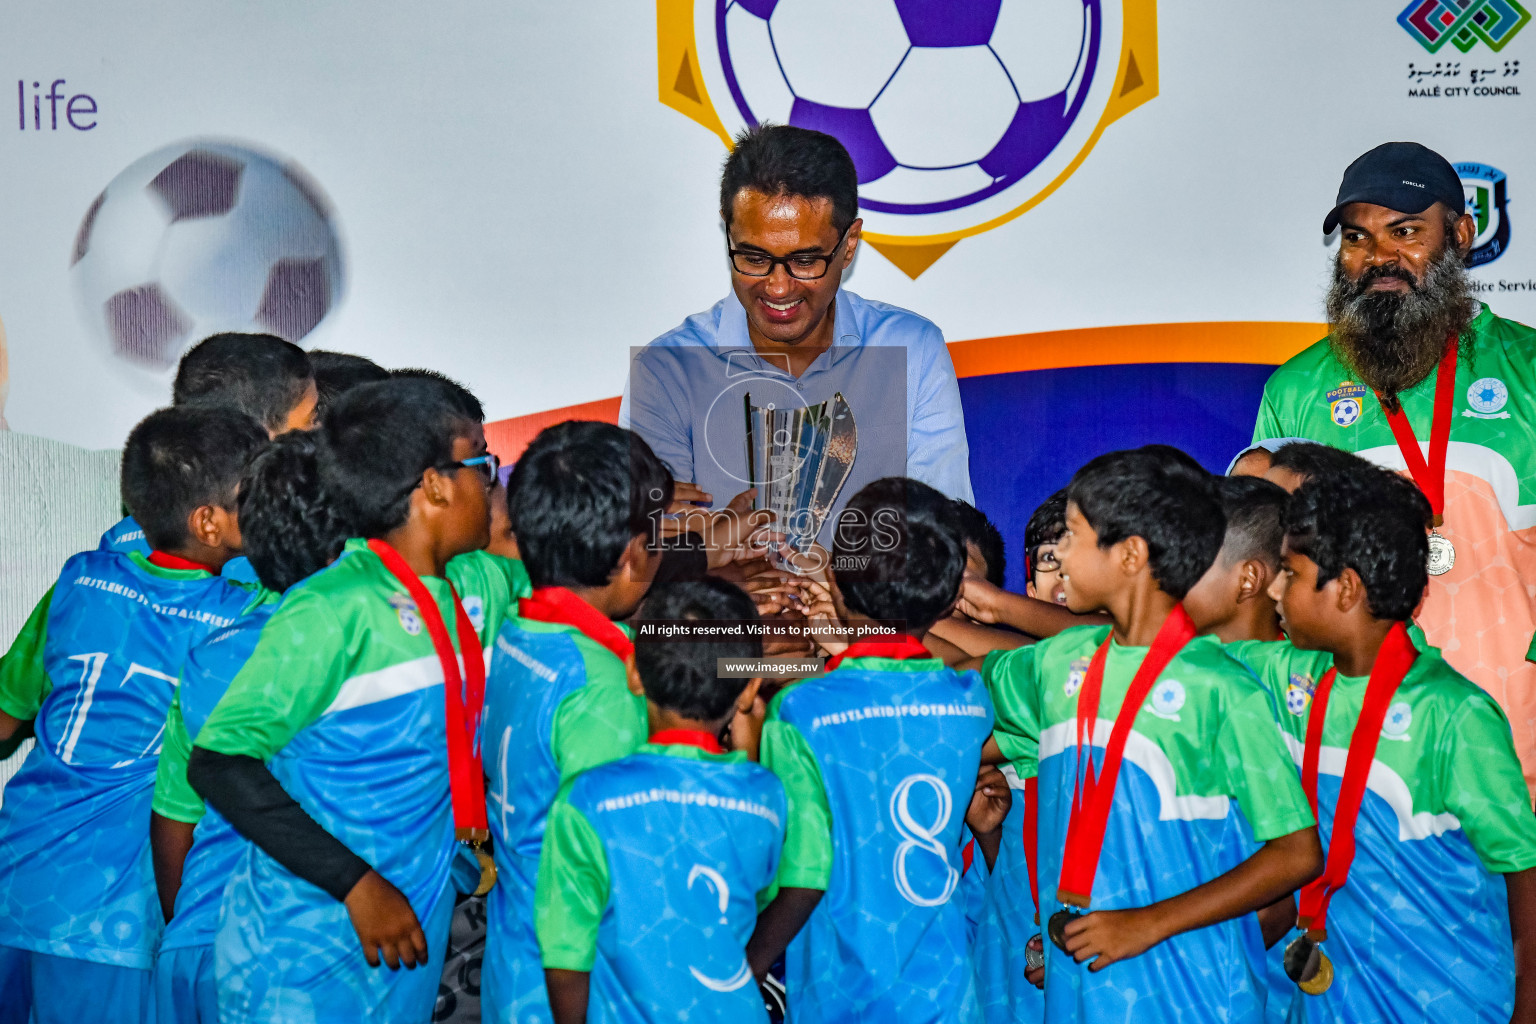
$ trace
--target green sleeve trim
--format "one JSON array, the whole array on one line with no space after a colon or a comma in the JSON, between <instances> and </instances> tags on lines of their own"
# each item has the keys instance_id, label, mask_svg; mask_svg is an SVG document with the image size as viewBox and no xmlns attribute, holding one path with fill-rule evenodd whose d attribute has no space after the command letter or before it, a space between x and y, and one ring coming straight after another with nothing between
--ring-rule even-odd
<instances>
[{"instance_id":1,"label":"green sleeve trim","mask_svg":"<svg viewBox=\"0 0 1536 1024\"><path fill-rule=\"evenodd\" d=\"M35 720L43 701L51 691L52 685L44 665L44 652L47 636L47 623L55 587L50 587L31 613L6 654L0 658L0 710L22 721Z\"/></svg>"},{"instance_id":2,"label":"green sleeve trim","mask_svg":"<svg viewBox=\"0 0 1536 1024\"><path fill-rule=\"evenodd\" d=\"M833 859L832 818L819 765L805 738L795 726L771 717L764 725L761 741L761 762L779 778L785 789L788 810L784 840L775 881L775 888L805 888L825 891L829 886Z\"/></svg>"},{"instance_id":3,"label":"green sleeve trim","mask_svg":"<svg viewBox=\"0 0 1536 1024\"><path fill-rule=\"evenodd\" d=\"M195 745L224 754L251 756L267 762L299 732L322 715L344 683L347 636L343 625L325 599L304 588L291 594L264 627L254 651L200 730Z\"/></svg>"},{"instance_id":4,"label":"green sleeve trim","mask_svg":"<svg viewBox=\"0 0 1536 1024\"><path fill-rule=\"evenodd\" d=\"M1507 718L1496 702L1480 690L1464 700L1451 717L1437 752L1438 775L1443 781L1445 807L1455 815L1479 859L1489 872L1504 874L1536 867L1536 821Z\"/></svg>"},{"instance_id":5,"label":"green sleeve trim","mask_svg":"<svg viewBox=\"0 0 1536 1024\"><path fill-rule=\"evenodd\" d=\"M610 877L606 849L594 829L580 811L569 804L569 783L551 806L542 845L535 896L535 925L544 968L589 972L595 963L599 926L610 897Z\"/></svg>"},{"instance_id":6,"label":"green sleeve trim","mask_svg":"<svg viewBox=\"0 0 1536 1024\"><path fill-rule=\"evenodd\" d=\"M179 706L179 688L171 703L166 722L163 745L158 762L151 810L163 817L187 824L196 824L205 814L205 805L187 780L186 768L190 755L192 743Z\"/></svg>"},{"instance_id":7,"label":"green sleeve trim","mask_svg":"<svg viewBox=\"0 0 1536 1024\"><path fill-rule=\"evenodd\" d=\"M1258 842L1265 842L1316 825L1293 760L1283 740L1268 691L1233 665L1231 692L1235 697L1227 703L1217 733L1216 756L1227 791L1236 801Z\"/></svg>"},{"instance_id":8,"label":"green sleeve trim","mask_svg":"<svg viewBox=\"0 0 1536 1024\"><path fill-rule=\"evenodd\" d=\"M628 690L626 666L604 648L592 652L578 639L585 660L586 684L562 700L555 713L551 733L552 753L564 783L582 772L628 755L639 749L649 739L645 701Z\"/></svg>"},{"instance_id":9,"label":"green sleeve trim","mask_svg":"<svg viewBox=\"0 0 1536 1024\"><path fill-rule=\"evenodd\" d=\"M1002 753L1022 773L1034 774L1038 756L1038 744L1041 727L1041 714L1037 664L1037 653L1040 643L1007 651L995 651L988 654L983 662L982 677L994 704L994 737Z\"/></svg>"}]
</instances>

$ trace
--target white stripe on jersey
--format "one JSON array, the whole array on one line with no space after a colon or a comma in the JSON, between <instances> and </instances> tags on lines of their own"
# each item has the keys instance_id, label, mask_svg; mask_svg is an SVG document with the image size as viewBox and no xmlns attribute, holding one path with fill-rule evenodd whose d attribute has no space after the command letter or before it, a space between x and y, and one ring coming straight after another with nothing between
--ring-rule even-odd
<instances>
[{"instance_id":1,"label":"white stripe on jersey","mask_svg":"<svg viewBox=\"0 0 1536 1024\"><path fill-rule=\"evenodd\" d=\"M1159 820L1222 820L1229 814L1230 800L1226 795L1214 796L1178 795L1176 773L1166 753L1153 741L1133 729L1128 735L1123 758L1143 770L1155 785L1160 799ZM1041 761L1075 746L1076 719L1072 719L1047 728L1041 733L1038 756ZM1115 723L1112 719L1098 718L1092 740L1097 746L1106 747Z\"/></svg>"},{"instance_id":2,"label":"white stripe on jersey","mask_svg":"<svg viewBox=\"0 0 1536 1024\"><path fill-rule=\"evenodd\" d=\"M343 683L336 696L322 714L327 714L369 705L442 684L444 679L438 657L434 654L385 668L353 676ZM490 659L490 650L482 652L486 664ZM459 663L462 672L463 662L460 656Z\"/></svg>"},{"instance_id":3,"label":"white stripe on jersey","mask_svg":"<svg viewBox=\"0 0 1536 1024\"><path fill-rule=\"evenodd\" d=\"M1455 814L1448 812L1437 814L1426 811L1414 813L1412 807L1412 795L1406 782L1399 773L1379 760L1373 759L1367 779L1367 790L1377 795L1391 807L1397 817L1399 829L1399 841L1422 840L1460 829L1461 823ZM1323 745L1319 751L1318 772L1343 778L1348 754L1347 748ZM1281 734L1298 767L1303 763L1304 743L1282 729Z\"/></svg>"}]
</instances>

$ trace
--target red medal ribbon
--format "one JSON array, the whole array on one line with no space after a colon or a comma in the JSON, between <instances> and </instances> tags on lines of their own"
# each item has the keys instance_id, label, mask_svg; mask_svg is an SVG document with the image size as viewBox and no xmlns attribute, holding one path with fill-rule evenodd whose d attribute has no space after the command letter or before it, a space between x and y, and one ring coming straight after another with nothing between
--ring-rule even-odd
<instances>
[{"instance_id":1,"label":"red medal ribbon","mask_svg":"<svg viewBox=\"0 0 1536 1024\"><path fill-rule=\"evenodd\" d=\"M1351 736L1323 874L1301 889L1299 897L1298 926L1309 931L1318 942L1326 937L1326 911L1333 895L1345 885L1355 854L1355 826L1385 717L1395 693L1418 655L1403 623L1395 623L1390 629L1373 664L1360 713ZM1316 817L1317 807L1318 765L1328 701L1337 670L1330 669L1319 683L1309 715L1302 768L1302 784Z\"/></svg>"},{"instance_id":2,"label":"red medal ribbon","mask_svg":"<svg viewBox=\"0 0 1536 1024\"><path fill-rule=\"evenodd\" d=\"M715 736L705 731L684 729L670 729L660 731L650 736L648 742L657 745L684 745L693 746L712 754L721 754L726 753Z\"/></svg>"},{"instance_id":3,"label":"red medal ribbon","mask_svg":"<svg viewBox=\"0 0 1536 1024\"><path fill-rule=\"evenodd\" d=\"M606 648L622 661L628 662L635 651L633 641L616 625L600 612L565 587L543 587L533 590L532 595L519 599L519 617L536 621L574 626L581 633Z\"/></svg>"},{"instance_id":4,"label":"red medal ribbon","mask_svg":"<svg viewBox=\"0 0 1536 1024\"><path fill-rule=\"evenodd\" d=\"M1458 339L1455 334L1447 339L1446 349L1437 372L1428 459L1424 455L1399 397L1395 411L1388 408L1378 392L1377 396L1411 476L1429 501L1436 527L1442 524L1445 501L1445 469L1453 415Z\"/></svg>"},{"instance_id":5,"label":"red medal ribbon","mask_svg":"<svg viewBox=\"0 0 1536 1024\"><path fill-rule=\"evenodd\" d=\"M878 657L899 660L920 659L930 659L935 656L919 641L907 634L899 634L894 636L860 641L850 645L841 653L829 659L825 666L825 671L830 672L838 668L845 660L868 657Z\"/></svg>"},{"instance_id":6,"label":"red medal ribbon","mask_svg":"<svg viewBox=\"0 0 1536 1024\"><path fill-rule=\"evenodd\" d=\"M1038 847L1038 777L1030 777L1025 780L1024 796L1025 802L1022 830L1022 841L1031 896L1036 908L1035 921L1039 924Z\"/></svg>"},{"instance_id":7,"label":"red medal ribbon","mask_svg":"<svg viewBox=\"0 0 1536 1024\"><path fill-rule=\"evenodd\" d=\"M1088 908L1124 750L1133 723L1160 673L1196 634L1196 628L1180 603L1168 615L1133 678L1115 720L1105 751L1102 768L1096 776L1092 760L1093 735L1097 721L1105 666L1113 634L1107 636L1093 656L1078 697L1076 727L1079 760L1086 749L1090 760L1083 778L1075 788L1073 805L1068 825L1058 897L1061 902Z\"/></svg>"},{"instance_id":8,"label":"red medal ribbon","mask_svg":"<svg viewBox=\"0 0 1536 1024\"><path fill-rule=\"evenodd\" d=\"M158 550L152 550L146 559L151 564L161 568L173 570L191 570L207 572L214 575L219 575L218 571L208 565Z\"/></svg>"},{"instance_id":9,"label":"red medal ribbon","mask_svg":"<svg viewBox=\"0 0 1536 1024\"><path fill-rule=\"evenodd\" d=\"M456 629L462 650L465 638L471 640L472 650L463 657L464 673L460 672L460 661L437 605L424 583L394 548L380 539L369 539L368 546L409 593L427 629L444 675L446 731L451 793L456 839L467 842L482 842L489 836L482 759L474 743L483 707L485 684L485 666L478 636L452 584L449 588L455 609Z\"/></svg>"}]
</instances>

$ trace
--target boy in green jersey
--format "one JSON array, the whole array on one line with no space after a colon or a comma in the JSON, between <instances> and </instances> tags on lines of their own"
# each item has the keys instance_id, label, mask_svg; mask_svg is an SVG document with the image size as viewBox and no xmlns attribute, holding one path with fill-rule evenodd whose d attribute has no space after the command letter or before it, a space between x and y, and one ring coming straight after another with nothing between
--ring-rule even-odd
<instances>
[{"instance_id":1,"label":"boy in green jersey","mask_svg":"<svg viewBox=\"0 0 1536 1024\"><path fill-rule=\"evenodd\" d=\"M1278 735L1269 696L1210 636L1200 637L1180 602L1216 559L1225 521L1210 476L1181 451L1155 446L1101 456L1080 469L1069 486L1065 533L1057 546L1068 610L1108 612L1114 625L1071 628L1032 646L988 656L983 670L998 713L990 758L1011 760L1020 775L1038 774L1040 914L1047 931L1045 1017L1053 1021L1257 1021L1263 1020L1262 945L1254 914L1314 876L1322 864L1313 820Z\"/></svg>"},{"instance_id":2,"label":"boy in green jersey","mask_svg":"<svg viewBox=\"0 0 1536 1024\"><path fill-rule=\"evenodd\" d=\"M1274 693L1285 738L1315 806L1329 850L1324 876L1299 894L1300 924L1308 930L1292 943L1291 1021L1378 1022L1414 1020L1526 1020L1536 1007L1536 827L1507 721L1495 700L1443 660L1416 649L1403 626L1427 586L1429 504L1414 485L1396 474L1369 467L1314 476L1295 493L1286 512L1282 573L1272 588L1289 642L1232 645L1230 650L1253 669Z\"/></svg>"},{"instance_id":3,"label":"boy in green jersey","mask_svg":"<svg viewBox=\"0 0 1536 1024\"><path fill-rule=\"evenodd\" d=\"M720 659L752 660L762 656L759 637L642 639L637 645L628 687L646 700L650 740L635 753L583 773L563 785L548 815L537 884L536 923L555 1024L593 1022L734 1022L764 1018L763 1003L746 962L745 946L774 880L787 817L784 789L774 774L752 762L748 733L760 680L716 677ZM708 580L659 586L648 595L636 623L757 622L752 599L729 582Z\"/></svg>"},{"instance_id":4,"label":"boy in green jersey","mask_svg":"<svg viewBox=\"0 0 1536 1024\"><path fill-rule=\"evenodd\" d=\"M479 639L447 577L449 561L488 542L487 497L496 462L487 454L480 417L459 388L437 380L403 379L360 385L338 398L322 426L320 464L326 489L357 533L333 564L289 591L247 661L199 731L189 760L188 777L200 795L253 843L230 880L215 946L220 1012L224 1021L422 1020L432 1012L453 903L450 874L459 849L455 834L475 827L454 795L473 792L479 769L471 757L455 771L449 760L474 723L474 668L483 667ZM464 722L446 711L464 697Z\"/></svg>"}]
</instances>

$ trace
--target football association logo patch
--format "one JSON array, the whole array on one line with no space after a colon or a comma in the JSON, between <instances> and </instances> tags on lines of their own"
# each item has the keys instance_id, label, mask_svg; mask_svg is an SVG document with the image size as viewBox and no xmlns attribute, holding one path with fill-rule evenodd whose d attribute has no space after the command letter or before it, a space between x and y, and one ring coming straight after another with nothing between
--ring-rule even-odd
<instances>
[{"instance_id":1,"label":"football association logo patch","mask_svg":"<svg viewBox=\"0 0 1536 1024\"><path fill-rule=\"evenodd\" d=\"M388 599L390 606L395 609L400 623L402 627L408 635L415 636L422 632L423 624L417 605L407 594L392 594Z\"/></svg>"},{"instance_id":2,"label":"football association logo patch","mask_svg":"<svg viewBox=\"0 0 1536 1024\"><path fill-rule=\"evenodd\" d=\"M1286 708L1292 715L1300 717L1306 712L1309 707L1316 689L1316 683L1310 676L1298 673L1290 675L1286 695Z\"/></svg>"},{"instance_id":3,"label":"football association logo patch","mask_svg":"<svg viewBox=\"0 0 1536 1024\"><path fill-rule=\"evenodd\" d=\"M1485 377L1474 381L1467 390L1467 400L1470 408L1463 411L1463 416L1482 419L1509 419L1509 413L1502 411L1508 402L1509 394L1507 386L1500 379L1493 377Z\"/></svg>"},{"instance_id":4,"label":"football association logo patch","mask_svg":"<svg viewBox=\"0 0 1536 1024\"><path fill-rule=\"evenodd\" d=\"M1351 427L1359 418L1363 409L1363 402L1368 390L1364 385L1345 381L1337 388L1328 392L1325 397L1330 407L1330 417L1333 423L1341 427Z\"/></svg>"},{"instance_id":5,"label":"football association logo patch","mask_svg":"<svg viewBox=\"0 0 1536 1024\"><path fill-rule=\"evenodd\" d=\"M1064 688L1065 695L1069 698L1074 697L1082 686L1091 658L1083 657L1071 662Z\"/></svg>"},{"instance_id":6,"label":"football association logo patch","mask_svg":"<svg viewBox=\"0 0 1536 1024\"><path fill-rule=\"evenodd\" d=\"M1186 703L1186 690L1182 683L1175 679L1166 679L1158 682L1152 692L1149 709L1160 718L1179 721L1178 713Z\"/></svg>"}]
</instances>

